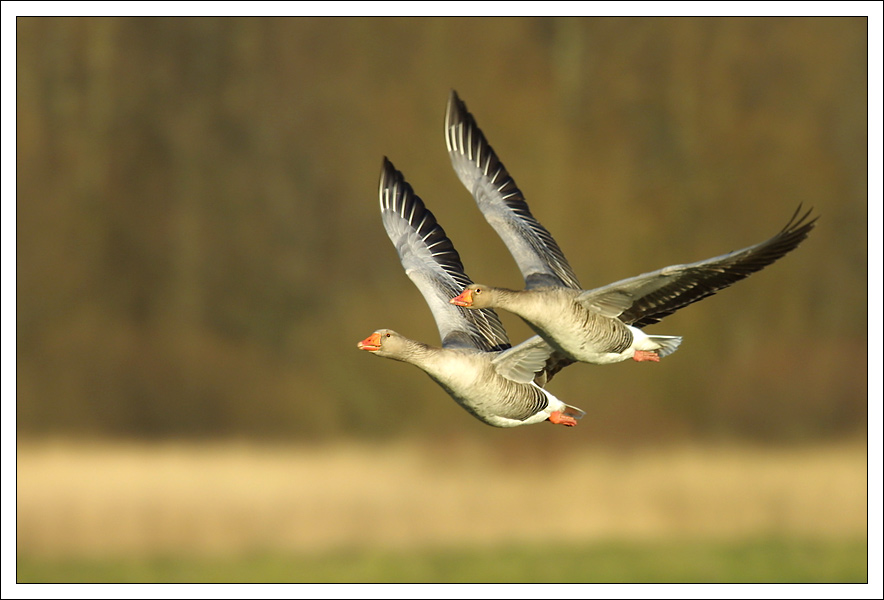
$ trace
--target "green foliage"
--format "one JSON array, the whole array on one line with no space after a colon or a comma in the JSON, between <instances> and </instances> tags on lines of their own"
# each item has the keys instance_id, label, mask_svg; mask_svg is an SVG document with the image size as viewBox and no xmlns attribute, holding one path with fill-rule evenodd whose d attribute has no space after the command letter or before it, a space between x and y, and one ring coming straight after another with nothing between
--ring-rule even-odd
<instances>
[{"instance_id":1,"label":"green foliage","mask_svg":"<svg viewBox=\"0 0 884 600\"><path fill-rule=\"evenodd\" d=\"M48 560L18 556L17 575L18 583L205 582L384 583L761 583L867 583L867 540L817 541L769 539L740 542L710 542L600 543L584 545L542 546L517 545L499 548L396 552L392 551L356 551L317 555L262 554L239 559L175 558Z\"/></svg>"},{"instance_id":2,"label":"green foliage","mask_svg":"<svg viewBox=\"0 0 884 600\"><path fill-rule=\"evenodd\" d=\"M681 350L657 366L571 367L551 384L555 395L590 411L593 439L721 434L779 440L852 432L866 427L867 23L863 18L501 19L291 19L19 18L17 24L16 378L19 432L153 437L239 435L255 437L320 438L343 434L380 437L425 430L470 429L469 418L421 373L356 352L355 342L381 326L433 343L439 338L423 299L403 273L377 216L376 182L382 156L389 155L444 224L475 281L521 286L514 264L451 171L443 145L442 118L449 87L457 88L527 197L534 213L555 235L585 286L593 287L669 264L694 261L759 241L776 232L800 201L823 215L808 243L763 273L654 327L656 333L685 335ZM528 334L519 322L504 320L516 341Z\"/></svg>"}]
</instances>

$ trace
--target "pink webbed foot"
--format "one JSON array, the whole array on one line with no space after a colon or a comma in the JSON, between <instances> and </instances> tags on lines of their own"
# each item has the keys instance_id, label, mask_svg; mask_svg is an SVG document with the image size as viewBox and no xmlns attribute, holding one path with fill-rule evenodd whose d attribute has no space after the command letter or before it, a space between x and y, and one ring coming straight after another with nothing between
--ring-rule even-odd
<instances>
[{"instance_id":1,"label":"pink webbed foot","mask_svg":"<svg viewBox=\"0 0 884 600\"><path fill-rule=\"evenodd\" d=\"M572 417L565 415L560 411L555 411L549 414L548 420L552 423L564 425L570 427L577 426L577 421Z\"/></svg>"},{"instance_id":2,"label":"pink webbed foot","mask_svg":"<svg viewBox=\"0 0 884 600\"><path fill-rule=\"evenodd\" d=\"M632 359L637 362L659 362L660 360L659 356L656 351L650 351L636 350Z\"/></svg>"}]
</instances>

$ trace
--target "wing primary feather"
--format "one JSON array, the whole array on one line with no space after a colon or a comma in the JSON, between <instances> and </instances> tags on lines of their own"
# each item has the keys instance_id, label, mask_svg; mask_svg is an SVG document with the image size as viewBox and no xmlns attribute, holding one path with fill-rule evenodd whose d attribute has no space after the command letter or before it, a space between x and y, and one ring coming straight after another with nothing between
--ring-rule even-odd
<instances>
[{"instance_id":1,"label":"wing primary feather","mask_svg":"<svg viewBox=\"0 0 884 600\"><path fill-rule=\"evenodd\" d=\"M763 269L793 250L806 239L819 217L808 220L813 212L812 208L803 213L800 205L787 223L775 236L758 244L717 257L685 265L676 265L607 286L604 289L622 289L634 292L635 300L631 308L623 312L620 318L625 322L640 327L659 322L663 318L684 307L707 297Z\"/></svg>"},{"instance_id":2,"label":"wing primary feather","mask_svg":"<svg viewBox=\"0 0 884 600\"><path fill-rule=\"evenodd\" d=\"M444 346L465 346L491 352L511 347L500 319L493 309L470 310L451 305L448 301L472 282L465 272L460 257L444 230L401 174L385 156L380 179L379 196L382 218L386 231L398 253L405 272L422 293L436 321Z\"/></svg>"},{"instance_id":3,"label":"wing primary feather","mask_svg":"<svg viewBox=\"0 0 884 600\"><path fill-rule=\"evenodd\" d=\"M539 281L576 289L581 288L576 276L552 235L535 219L516 184L485 138L466 106L452 89L445 121L447 146L455 172L474 197L480 210L507 246L516 261L528 287L534 287Z\"/></svg>"}]
</instances>

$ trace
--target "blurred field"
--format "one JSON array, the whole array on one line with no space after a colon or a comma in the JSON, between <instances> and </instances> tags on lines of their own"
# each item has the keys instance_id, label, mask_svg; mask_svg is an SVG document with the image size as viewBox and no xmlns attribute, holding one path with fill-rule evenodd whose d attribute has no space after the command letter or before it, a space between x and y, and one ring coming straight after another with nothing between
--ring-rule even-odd
<instances>
[{"instance_id":1,"label":"blurred field","mask_svg":"<svg viewBox=\"0 0 884 600\"><path fill-rule=\"evenodd\" d=\"M436 447L412 442L389 446L342 445L319 447L277 447L229 444L20 444L18 449L17 532L20 580L47 581L73 571L102 580L201 580L212 567L245 558L254 568L220 569L219 576L238 579L331 577L316 561L347 580L390 580L451 577L473 581L478 574L438 567L463 557L468 565L510 552L511 564L526 564L511 575L505 566L489 566L480 572L504 578L561 578L565 572L530 557L557 546L577 564L597 553L627 562L596 574L624 581L637 552L635 577L657 579L664 573L688 577L687 566L669 571L666 562L676 556L709 555L709 577L730 579L726 557L751 564L767 554L780 555L782 564L818 564L821 556L853 566L836 568L838 580L864 572L867 513L866 447L861 442L803 448L717 447L675 447L627 452L595 448L533 456L461 442ZM803 571L810 581L837 575L820 566ZM287 564L297 556L306 570L276 565ZM795 565L783 567L779 574L798 577ZM335 560L352 566L342 571L334 569Z\"/></svg>"}]
</instances>

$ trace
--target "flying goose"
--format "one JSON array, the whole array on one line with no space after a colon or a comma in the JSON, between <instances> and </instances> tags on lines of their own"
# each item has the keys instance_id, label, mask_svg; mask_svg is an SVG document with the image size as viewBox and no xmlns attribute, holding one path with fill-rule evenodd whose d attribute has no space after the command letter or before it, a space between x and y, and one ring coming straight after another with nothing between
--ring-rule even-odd
<instances>
[{"instance_id":1,"label":"flying goose","mask_svg":"<svg viewBox=\"0 0 884 600\"><path fill-rule=\"evenodd\" d=\"M382 220L406 273L420 291L432 311L443 345L437 347L407 338L389 329L379 329L356 345L359 349L384 357L410 363L422 369L472 415L491 426L512 427L545 421L574 427L585 412L564 403L534 381L545 382L563 366L572 362L563 360L537 335L513 348L494 309L466 310L451 305L448 300L471 281L464 271L458 253L440 225L398 170L385 157L380 177L379 194Z\"/></svg>"},{"instance_id":2,"label":"flying goose","mask_svg":"<svg viewBox=\"0 0 884 600\"><path fill-rule=\"evenodd\" d=\"M599 364L608 364L630 359L640 362L656 362L675 351L681 342L680 336L647 335L641 329L762 269L794 249L808 236L817 219L808 220L811 210L801 215L800 205L784 228L768 240L728 254L689 264L670 266L591 290L582 289L564 255L549 232L533 217L522 194L456 93L452 90L447 107L445 123L446 142L453 167L461 181L472 194L482 213L501 238L514 258L525 280L524 290L513 290L471 283L449 302L465 308L501 308L517 315L554 348L571 360Z\"/></svg>"}]
</instances>

